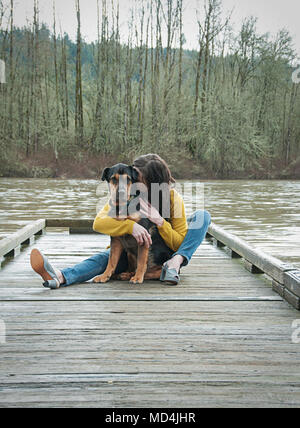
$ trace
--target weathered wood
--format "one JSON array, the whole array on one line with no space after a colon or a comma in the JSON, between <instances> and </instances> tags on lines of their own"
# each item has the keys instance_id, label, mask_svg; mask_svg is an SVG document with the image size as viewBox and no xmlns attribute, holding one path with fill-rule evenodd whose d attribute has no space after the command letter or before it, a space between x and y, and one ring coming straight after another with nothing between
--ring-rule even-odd
<instances>
[{"instance_id":1,"label":"weathered wood","mask_svg":"<svg viewBox=\"0 0 300 428\"><path fill-rule=\"evenodd\" d=\"M261 302L270 302L283 301L279 296L269 296L253 297L249 296L243 297L237 297L233 296L227 297L224 296L220 297L205 296L201 297L197 296L183 297L185 296L178 297L160 296L156 295L148 296L127 296L118 296L112 297L108 296L96 297L66 297L68 296L60 297L54 294L42 295L41 293L40 297L23 295L20 293L14 296L14 302L34 302L53 301L57 302L61 301L76 302L113 302L117 301L132 302L150 302L154 301L159 302L205 302L209 301L220 302L254 302L252 301ZM0 302L4 302L11 301L12 296L7 295L0 297Z\"/></svg>"},{"instance_id":2,"label":"weathered wood","mask_svg":"<svg viewBox=\"0 0 300 428\"><path fill-rule=\"evenodd\" d=\"M66 383L57 381L52 383L42 382L38 383L18 384L2 388L0 393L1 407L14 408L22 407L29 408L35 407L40 408L106 408L115 409L116 415L119 408L153 408L154 414L165 407L179 409L184 407L195 408L235 407L240 408L281 408L297 408L299 404L298 392L299 384L295 382L278 382L271 385L264 379L251 381L251 380L237 378L218 381L214 380L184 381L184 375L171 381L160 380L160 374L152 370L147 380L137 382L135 373L129 373L130 378L125 379L112 376L108 380L105 372L102 380L97 382L91 381L82 382L70 381ZM200 410L194 410L199 414ZM135 411L135 415L140 413ZM201 419L199 415L197 420Z\"/></svg>"},{"instance_id":3,"label":"weathered wood","mask_svg":"<svg viewBox=\"0 0 300 428\"><path fill-rule=\"evenodd\" d=\"M19 245L17 246L9 252L6 254L5 255L6 258L12 258L16 257L20 254L21 250L21 245Z\"/></svg>"},{"instance_id":4,"label":"weathered wood","mask_svg":"<svg viewBox=\"0 0 300 428\"><path fill-rule=\"evenodd\" d=\"M35 235L34 235L30 237L21 244L23 246L33 245L35 241Z\"/></svg>"},{"instance_id":5,"label":"weathered wood","mask_svg":"<svg viewBox=\"0 0 300 428\"><path fill-rule=\"evenodd\" d=\"M284 281L284 272L294 269L294 266L286 263L251 246L245 241L226 231L222 228L212 223L207 233L208 239L213 238L213 245L218 248L226 247L225 250L232 258L244 258L246 266L253 273L266 273L273 279L282 284ZM69 228L71 233L79 233L81 234L93 232L93 219L46 219L46 227L65 228Z\"/></svg>"},{"instance_id":6,"label":"weathered wood","mask_svg":"<svg viewBox=\"0 0 300 428\"><path fill-rule=\"evenodd\" d=\"M230 258L237 259L242 258L242 256L241 256L233 250L231 248L225 247L225 251L227 255L229 255Z\"/></svg>"},{"instance_id":7,"label":"weathered wood","mask_svg":"<svg viewBox=\"0 0 300 428\"><path fill-rule=\"evenodd\" d=\"M211 224L208 231L215 239L221 242L265 273L278 282L284 285L284 273L294 269L293 265L288 264L253 247L245 241L230 233L215 224Z\"/></svg>"},{"instance_id":8,"label":"weathered wood","mask_svg":"<svg viewBox=\"0 0 300 428\"><path fill-rule=\"evenodd\" d=\"M286 288L284 290L284 296L285 300L291 304L295 309L300 310L300 298Z\"/></svg>"},{"instance_id":9,"label":"weathered wood","mask_svg":"<svg viewBox=\"0 0 300 428\"><path fill-rule=\"evenodd\" d=\"M46 227L53 228L83 228L92 229L93 227L94 220L92 219L46 219Z\"/></svg>"},{"instance_id":10,"label":"weathered wood","mask_svg":"<svg viewBox=\"0 0 300 428\"><path fill-rule=\"evenodd\" d=\"M37 236L43 236L45 233L45 228L42 229L38 231L33 235Z\"/></svg>"},{"instance_id":11,"label":"weathered wood","mask_svg":"<svg viewBox=\"0 0 300 428\"><path fill-rule=\"evenodd\" d=\"M80 227L81 228L75 227L70 227L69 232L71 234L98 234L98 232L95 232L92 228Z\"/></svg>"},{"instance_id":12,"label":"weathered wood","mask_svg":"<svg viewBox=\"0 0 300 428\"><path fill-rule=\"evenodd\" d=\"M272 289L282 297L284 297L284 291L285 287L281 284L274 280L272 282Z\"/></svg>"},{"instance_id":13,"label":"weathered wood","mask_svg":"<svg viewBox=\"0 0 300 428\"><path fill-rule=\"evenodd\" d=\"M300 270L295 270L287 272L286 272L284 276L284 286L290 291L297 296L300 297Z\"/></svg>"},{"instance_id":14,"label":"weathered wood","mask_svg":"<svg viewBox=\"0 0 300 428\"><path fill-rule=\"evenodd\" d=\"M264 272L256 266L252 264L252 263L245 259L244 260L244 265L247 271L248 270L250 273L255 274L263 274Z\"/></svg>"},{"instance_id":15,"label":"weathered wood","mask_svg":"<svg viewBox=\"0 0 300 428\"><path fill-rule=\"evenodd\" d=\"M222 243L222 242L215 238L213 238L213 245L218 248L226 247L224 246L226 245Z\"/></svg>"},{"instance_id":16,"label":"weathered wood","mask_svg":"<svg viewBox=\"0 0 300 428\"><path fill-rule=\"evenodd\" d=\"M25 248L19 257L5 264L0 274L0 319L6 323L6 343L0 346L0 407L158 407L162 405L166 407L300 407L300 362L298 345L291 340L292 326L298 312L272 290L271 282L266 275L250 275L238 260L233 260L224 252L205 241L188 266L182 269L180 286L168 287L158 281L148 281L141 286L133 286L126 282L114 281L101 285L88 283L52 290L45 289L39 276L32 272L29 262L30 248ZM37 241L38 246L47 256L52 264L58 268L70 267L106 248L110 238L99 235L69 235L65 230L61 233L50 231ZM286 300L298 308L300 299L274 280L272 285L283 287Z\"/></svg>"},{"instance_id":17,"label":"weathered wood","mask_svg":"<svg viewBox=\"0 0 300 428\"><path fill-rule=\"evenodd\" d=\"M0 241L0 257L5 256L10 253L16 248L26 241L32 236L40 232L45 228L46 222L44 219L41 219L29 224L17 232L5 238Z\"/></svg>"},{"instance_id":18,"label":"weathered wood","mask_svg":"<svg viewBox=\"0 0 300 428\"><path fill-rule=\"evenodd\" d=\"M296 345L291 342L291 325L296 313L282 302L227 302L191 302L184 305L179 302L147 302L139 304L124 302L62 302L55 304L48 302L36 304L30 302L21 304L13 301L0 304L0 311L8 326L7 344L1 348L0 391L0 407L62 407L67 406L88 407L108 405L124 407L160 406L197 407L207 406L234 407L238 406L277 407L298 407L300 403L300 391L299 358Z\"/></svg>"}]
</instances>

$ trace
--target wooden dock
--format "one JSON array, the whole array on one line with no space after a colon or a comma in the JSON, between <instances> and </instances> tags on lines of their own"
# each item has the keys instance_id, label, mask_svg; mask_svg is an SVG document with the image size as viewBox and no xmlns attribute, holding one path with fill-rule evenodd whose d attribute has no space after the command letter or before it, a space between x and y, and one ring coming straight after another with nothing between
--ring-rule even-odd
<instances>
[{"instance_id":1,"label":"wooden dock","mask_svg":"<svg viewBox=\"0 0 300 428\"><path fill-rule=\"evenodd\" d=\"M71 266L104 249L109 243L109 237L89 233L93 220L70 221L72 220L39 220L0 242L0 258L2 262L0 273L0 407L194 407L300 407L300 329L299 297L300 293L300 275L297 269L254 249L246 243L213 224L203 245L199 248L190 265L182 271L180 287L166 286L159 282L147 282L143 285L131 285L126 282L113 282L103 285L89 283L53 290L43 289L40 278L30 269L29 255L32 248L37 247L47 255L52 263L59 268Z\"/></svg>"}]
</instances>

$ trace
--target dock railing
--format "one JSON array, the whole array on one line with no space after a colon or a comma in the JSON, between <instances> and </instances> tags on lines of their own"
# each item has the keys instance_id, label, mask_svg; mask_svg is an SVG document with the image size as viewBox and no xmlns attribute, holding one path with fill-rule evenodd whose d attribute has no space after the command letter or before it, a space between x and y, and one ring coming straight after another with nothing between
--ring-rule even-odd
<instances>
[{"instance_id":1,"label":"dock railing","mask_svg":"<svg viewBox=\"0 0 300 428\"><path fill-rule=\"evenodd\" d=\"M254 274L267 274L272 280L272 284L273 290L295 307L296 309L300 310L300 270L291 264L285 263L279 259L272 256L252 246L244 240L226 231L216 224L212 224L208 231L208 237L212 238L215 245L219 247L226 247L228 254L234 258L243 258L245 268Z\"/></svg>"}]
</instances>

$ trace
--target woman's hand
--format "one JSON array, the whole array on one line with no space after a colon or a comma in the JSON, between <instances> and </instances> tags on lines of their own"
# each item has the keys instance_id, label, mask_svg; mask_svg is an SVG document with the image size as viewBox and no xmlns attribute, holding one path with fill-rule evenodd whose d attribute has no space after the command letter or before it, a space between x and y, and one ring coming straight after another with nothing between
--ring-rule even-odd
<instances>
[{"instance_id":1,"label":"woman's hand","mask_svg":"<svg viewBox=\"0 0 300 428\"><path fill-rule=\"evenodd\" d=\"M140 212L153 223L160 227L163 225L164 221L159 212L159 211L148 202L147 202L142 199L140 199Z\"/></svg>"},{"instance_id":2,"label":"woman's hand","mask_svg":"<svg viewBox=\"0 0 300 428\"><path fill-rule=\"evenodd\" d=\"M136 240L139 246L140 245L144 245L148 248L152 245L152 241L151 236L145 228L137 223L135 223L133 227L133 230L132 235Z\"/></svg>"}]
</instances>

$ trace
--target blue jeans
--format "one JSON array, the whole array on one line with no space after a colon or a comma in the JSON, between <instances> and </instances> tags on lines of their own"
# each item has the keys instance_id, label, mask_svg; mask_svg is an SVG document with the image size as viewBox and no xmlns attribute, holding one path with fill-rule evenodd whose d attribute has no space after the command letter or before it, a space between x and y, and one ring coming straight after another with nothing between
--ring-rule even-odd
<instances>
[{"instance_id":1,"label":"blue jeans","mask_svg":"<svg viewBox=\"0 0 300 428\"><path fill-rule=\"evenodd\" d=\"M193 255L197 249L203 241L206 236L207 230L211 223L211 217L208 211L199 210L195 212L192 216L188 218L188 231L184 240L177 252L172 256L179 255L184 257L184 261L182 267L188 265Z\"/></svg>"},{"instance_id":2,"label":"blue jeans","mask_svg":"<svg viewBox=\"0 0 300 428\"><path fill-rule=\"evenodd\" d=\"M182 266L186 266L190 261L194 253L203 241L206 235L209 226L211 222L210 214L206 211L196 211L188 220L189 229L182 244L176 253L174 253L173 257L178 254L184 257L185 260ZM72 285L76 283L82 283L90 280L96 276L101 275L106 269L109 259L110 251L109 249L95 255L71 268L66 268L61 271L66 281L63 285L66 286ZM124 251L122 254L115 273L118 274L127 271L128 266L127 255Z\"/></svg>"}]
</instances>

